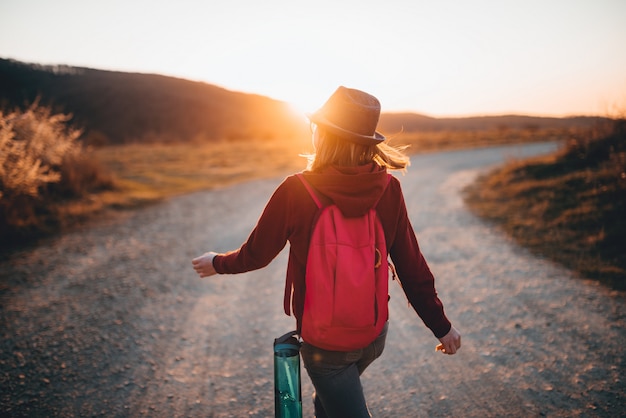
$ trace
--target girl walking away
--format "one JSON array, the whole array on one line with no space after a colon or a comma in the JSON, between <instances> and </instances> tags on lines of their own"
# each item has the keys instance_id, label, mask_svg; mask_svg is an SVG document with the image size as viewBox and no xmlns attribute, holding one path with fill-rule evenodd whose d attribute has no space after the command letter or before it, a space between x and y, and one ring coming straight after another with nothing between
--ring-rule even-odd
<instances>
[{"instance_id":1,"label":"girl walking away","mask_svg":"<svg viewBox=\"0 0 626 418\"><path fill-rule=\"evenodd\" d=\"M376 129L380 113L380 103L375 97L362 91L340 86L320 109L310 116L315 150L305 171L288 177L275 190L247 241L239 249L223 254L208 252L192 260L193 267L201 278L217 274L235 274L262 268L271 262L289 241L290 249L286 275L285 313L295 315L297 331L302 338L302 360L315 389L314 400L316 417L370 417L360 379L361 374L383 352L388 326L387 298L360 296L368 293L358 288L370 286L386 293L388 278L386 255L390 258L409 302L440 343L436 348L445 354L454 355L461 346L461 336L445 315L443 305L437 295L432 274L421 252L408 215L399 181L388 174L388 170L405 170L410 161L400 148L391 147ZM326 298L319 290L319 271L330 270L334 281L340 282L357 270L369 278L367 263L352 262L352 266L338 268L351 259L337 249L336 256L324 256L328 250L314 252L311 239L320 235L315 226L329 205L337 208L337 222L350 225L352 221L374 214L373 229L380 232L375 245L385 248L372 247L372 269L384 269L384 283L373 277L371 284L354 284L336 304L352 304L345 311L364 312L369 308L374 316L374 334L335 332L318 320L320 308L315 306L315 298ZM308 259L315 259L316 266L307 265ZM363 304L362 298L376 303ZM370 319L369 314L359 315Z\"/></svg>"}]
</instances>

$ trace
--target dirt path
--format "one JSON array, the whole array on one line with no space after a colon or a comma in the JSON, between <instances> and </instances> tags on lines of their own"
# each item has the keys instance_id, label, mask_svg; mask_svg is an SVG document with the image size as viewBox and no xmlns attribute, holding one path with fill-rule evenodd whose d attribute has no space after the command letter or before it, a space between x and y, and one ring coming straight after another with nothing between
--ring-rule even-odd
<instances>
[{"instance_id":1,"label":"dirt path","mask_svg":"<svg viewBox=\"0 0 626 418\"><path fill-rule=\"evenodd\" d=\"M293 321L282 313L282 294L286 251L264 270L237 276L221 276L207 281L195 278L189 259L205 250L228 250L244 241L279 179L252 182L215 191L190 195L112 219L20 252L0 261L0 416L30 416L273 417L272 339L293 327ZM435 339L408 306L399 288L392 283L391 322L386 353L364 375L364 386L374 417L598 416L611 417L626 415L625 295L573 277L571 273L544 260L537 259L465 210L459 191L473 180L480 169L508 158L550 149L538 145L442 153L413 157L409 174L401 178L409 210L423 250L437 278L437 286L448 313L463 334L463 348L455 357L434 353ZM302 379L305 416L312 416L311 387L306 376Z\"/></svg>"}]
</instances>

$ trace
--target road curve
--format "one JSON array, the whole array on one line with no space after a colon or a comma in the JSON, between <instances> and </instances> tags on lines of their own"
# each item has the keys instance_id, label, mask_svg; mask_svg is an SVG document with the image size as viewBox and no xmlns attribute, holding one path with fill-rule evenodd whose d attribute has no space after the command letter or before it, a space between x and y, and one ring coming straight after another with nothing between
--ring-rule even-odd
<instances>
[{"instance_id":1,"label":"road curve","mask_svg":"<svg viewBox=\"0 0 626 418\"><path fill-rule=\"evenodd\" d=\"M241 275L198 280L191 268L190 259L206 250L222 251L237 247L246 237L280 179L270 179L184 196L151 207L110 218L0 259L0 416L273 417L272 339L293 328L293 320L281 313L286 254L285 250L266 269ZM463 347L455 357L434 352L436 341L408 305L398 286L391 284L390 327L386 352L364 375L363 384L374 417L489 417L570 416L607 417L626 416L625 295L585 280L515 245L494 227L475 217L465 209L460 192L483 170L507 159L551 151L555 145L542 144L448 152L413 156L408 175L400 176L409 212L421 246L437 280L437 287L449 316L463 335ZM303 415L312 416L309 379L303 375Z\"/></svg>"}]
</instances>

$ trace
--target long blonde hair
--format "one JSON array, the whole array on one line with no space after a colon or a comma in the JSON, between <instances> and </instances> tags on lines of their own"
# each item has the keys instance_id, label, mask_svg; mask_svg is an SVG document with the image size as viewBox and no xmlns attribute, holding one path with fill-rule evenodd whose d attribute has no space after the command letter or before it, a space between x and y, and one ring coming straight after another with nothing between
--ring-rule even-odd
<instances>
[{"instance_id":1,"label":"long blonde hair","mask_svg":"<svg viewBox=\"0 0 626 418\"><path fill-rule=\"evenodd\" d=\"M308 161L307 170L315 172L331 165L348 166L356 166L368 164L374 162L380 166L392 170L400 170L404 172L410 164L410 158L403 152L409 146L393 146L389 145L389 139L378 144L368 145L362 145L351 142L321 128L321 126L317 126L319 140L314 154L307 155Z\"/></svg>"}]
</instances>

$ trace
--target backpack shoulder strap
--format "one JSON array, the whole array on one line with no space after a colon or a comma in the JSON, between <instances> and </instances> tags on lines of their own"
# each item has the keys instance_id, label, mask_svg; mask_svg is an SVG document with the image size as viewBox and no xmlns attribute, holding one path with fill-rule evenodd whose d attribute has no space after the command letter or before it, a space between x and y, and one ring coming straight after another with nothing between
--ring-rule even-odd
<instances>
[{"instance_id":1,"label":"backpack shoulder strap","mask_svg":"<svg viewBox=\"0 0 626 418\"><path fill-rule=\"evenodd\" d=\"M296 175L297 177L302 183L320 210L324 206L322 202L312 186L310 184L304 177L305 176L301 173L297 173Z\"/></svg>"},{"instance_id":2,"label":"backpack shoulder strap","mask_svg":"<svg viewBox=\"0 0 626 418\"><path fill-rule=\"evenodd\" d=\"M288 315L292 314L292 309L291 305L293 289L293 283L290 277L288 275L285 284L283 306L284 304L284 312ZM318 211L324 207L321 200L313 188L304 177L302 173L296 173L296 177L300 180L306 189L318 208Z\"/></svg>"}]
</instances>

